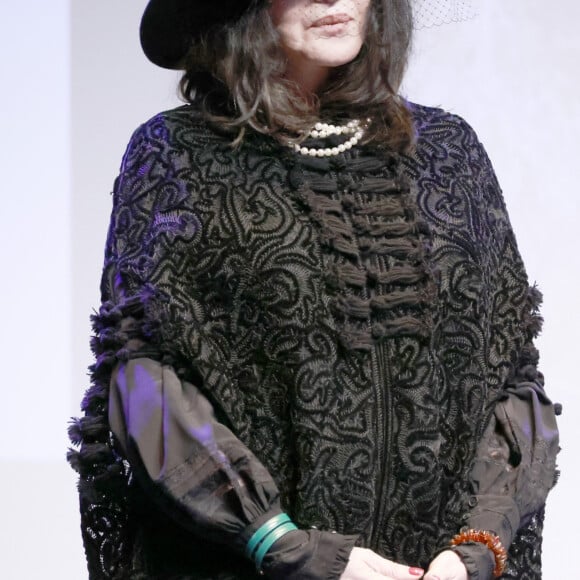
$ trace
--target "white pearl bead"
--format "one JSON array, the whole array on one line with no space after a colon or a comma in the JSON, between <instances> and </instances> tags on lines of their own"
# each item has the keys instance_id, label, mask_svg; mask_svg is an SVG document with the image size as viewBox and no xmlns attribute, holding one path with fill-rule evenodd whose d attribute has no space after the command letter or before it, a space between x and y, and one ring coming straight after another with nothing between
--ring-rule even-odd
<instances>
[{"instance_id":1,"label":"white pearl bead","mask_svg":"<svg viewBox=\"0 0 580 580\"><path fill-rule=\"evenodd\" d=\"M361 126L361 120L353 120L342 126L333 125L319 122L315 124L315 126L308 134L313 138L319 138L323 139L331 135L352 135L348 140L334 147L320 148L309 148L295 144L287 144L291 147L298 153L314 157L329 157L343 153L355 146L364 135L364 126ZM372 122L368 118L367 123Z\"/></svg>"}]
</instances>

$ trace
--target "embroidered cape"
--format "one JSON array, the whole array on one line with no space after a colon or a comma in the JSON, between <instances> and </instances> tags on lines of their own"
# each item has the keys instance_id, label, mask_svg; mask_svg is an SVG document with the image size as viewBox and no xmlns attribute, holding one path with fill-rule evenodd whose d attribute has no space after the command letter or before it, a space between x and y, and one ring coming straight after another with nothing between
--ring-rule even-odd
<instances>
[{"instance_id":1,"label":"embroidered cape","mask_svg":"<svg viewBox=\"0 0 580 580\"><path fill-rule=\"evenodd\" d=\"M507 410L509 401L526 400L554 416L545 394L532 340L540 328L539 291L529 286L492 167L474 132L463 120L438 110L414 106L417 140L414 153L403 157L365 145L331 158L307 158L257 135L235 151L189 105L157 116L136 131L127 151L115 189L102 285L103 306L94 318L92 385L83 402L84 415L71 429L72 440L81 447L69 456L80 477L82 525L91 578L146 578L147 533L156 533L157 559L175 561L174 578L251 578L255 574L237 559L209 564L195 547L200 531L218 543L226 525L199 519L195 497L174 492L192 475L185 462L152 491L139 483L139 466L128 462L108 424L111 380L119 365L140 356L171 368L182 383L195 385L239 442L259 459L276 484L251 482L257 508L250 512L219 505L244 528L277 498L299 526L356 535L358 543L402 563L426 566L464 524L474 525L496 498L509 505L499 526L504 543L511 544L506 579L539 579L543 502L553 482L557 436L552 422L545 431L528 433ZM507 491L491 481L486 491L476 470L490 461L484 439L510 450L496 477L516 469ZM156 507L140 511L138 503L154 496L179 523L152 515ZM193 556L162 542L161 537L186 538ZM152 516L158 531L143 532Z\"/></svg>"}]
</instances>

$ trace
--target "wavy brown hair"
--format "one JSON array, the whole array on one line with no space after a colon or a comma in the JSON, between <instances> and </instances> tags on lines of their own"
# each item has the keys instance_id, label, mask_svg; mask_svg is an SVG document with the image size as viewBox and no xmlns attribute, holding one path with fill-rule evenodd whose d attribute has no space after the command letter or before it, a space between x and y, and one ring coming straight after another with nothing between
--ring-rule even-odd
<instances>
[{"instance_id":1,"label":"wavy brown hair","mask_svg":"<svg viewBox=\"0 0 580 580\"><path fill-rule=\"evenodd\" d=\"M322 89L315 95L304 95L297 85L284 77L285 56L280 46L278 35L263 0L256 0L237 22L211 29L201 37L193 41L185 61L185 73L180 82L181 95L187 102L194 103L202 109L209 120L235 134L234 143L240 143L248 129L273 136L280 140L299 139L319 120L343 121L370 118L371 122L364 139L396 150L406 150L412 141L413 129L410 115L404 101L397 93L407 64L413 26L412 12L409 0L371 0L367 17L365 41L359 54L353 61L334 69Z\"/></svg>"}]
</instances>

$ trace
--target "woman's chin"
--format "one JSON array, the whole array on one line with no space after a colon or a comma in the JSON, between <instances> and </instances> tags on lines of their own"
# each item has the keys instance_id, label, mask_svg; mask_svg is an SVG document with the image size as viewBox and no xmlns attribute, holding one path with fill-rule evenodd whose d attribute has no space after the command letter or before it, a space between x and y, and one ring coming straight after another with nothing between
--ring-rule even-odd
<instances>
[{"instance_id":1,"label":"woman's chin","mask_svg":"<svg viewBox=\"0 0 580 580\"><path fill-rule=\"evenodd\" d=\"M354 60L360 51L360 46L352 47L345 47L344 43L336 42L329 42L327 47L326 45L323 50L319 50L309 55L309 59L312 63L322 67L332 68L344 65Z\"/></svg>"}]
</instances>

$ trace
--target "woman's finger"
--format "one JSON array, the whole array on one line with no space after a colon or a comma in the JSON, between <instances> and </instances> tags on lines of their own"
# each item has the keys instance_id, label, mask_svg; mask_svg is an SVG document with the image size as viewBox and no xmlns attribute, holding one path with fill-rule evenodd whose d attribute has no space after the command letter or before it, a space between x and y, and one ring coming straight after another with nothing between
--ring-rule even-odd
<instances>
[{"instance_id":1,"label":"woman's finger","mask_svg":"<svg viewBox=\"0 0 580 580\"><path fill-rule=\"evenodd\" d=\"M355 547L351 553L348 564L340 580L418 580L425 572L421 569L398 564L382 557L368 549Z\"/></svg>"},{"instance_id":2,"label":"woman's finger","mask_svg":"<svg viewBox=\"0 0 580 580\"><path fill-rule=\"evenodd\" d=\"M366 554L368 565L377 572L394 580L416 580L422 576L424 572L423 570L417 567L412 567L400 564L384 558L372 551Z\"/></svg>"}]
</instances>

